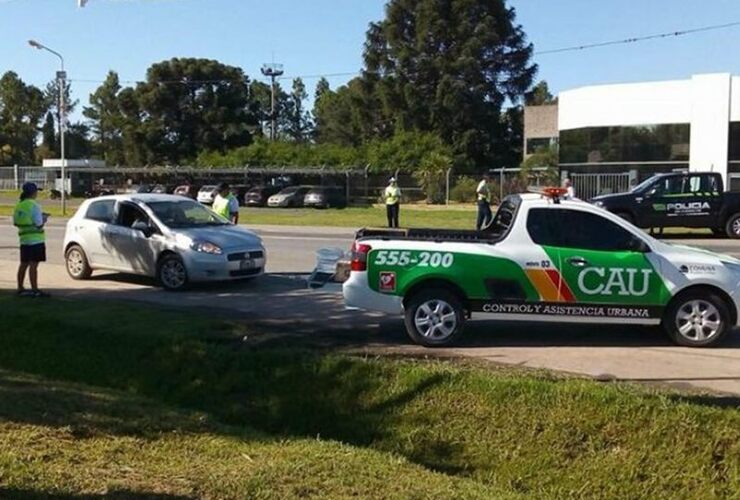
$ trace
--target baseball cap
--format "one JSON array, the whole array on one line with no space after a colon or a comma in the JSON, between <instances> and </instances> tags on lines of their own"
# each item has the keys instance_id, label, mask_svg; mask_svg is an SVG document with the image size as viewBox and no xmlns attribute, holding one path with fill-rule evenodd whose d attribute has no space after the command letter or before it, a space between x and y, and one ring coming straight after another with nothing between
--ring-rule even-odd
<instances>
[{"instance_id":1,"label":"baseball cap","mask_svg":"<svg viewBox=\"0 0 740 500\"><path fill-rule=\"evenodd\" d=\"M38 187L35 183L31 182L28 182L23 184L22 189L23 194L30 195L35 193L38 191Z\"/></svg>"}]
</instances>

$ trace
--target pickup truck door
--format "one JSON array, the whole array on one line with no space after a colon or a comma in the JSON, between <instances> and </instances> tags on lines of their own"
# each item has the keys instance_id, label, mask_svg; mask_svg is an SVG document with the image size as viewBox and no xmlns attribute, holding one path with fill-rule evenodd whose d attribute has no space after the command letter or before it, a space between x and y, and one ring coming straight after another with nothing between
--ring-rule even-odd
<instances>
[{"instance_id":1,"label":"pickup truck door","mask_svg":"<svg viewBox=\"0 0 740 500\"><path fill-rule=\"evenodd\" d=\"M646 201L649 215L648 220L650 227L714 227L718 218L722 200L716 176L697 174L667 177L659 182L651 191L646 194Z\"/></svg>"},{"instance_id":2,"label":"pickup truck door","mask_svg":"<svg viewBox=\"0 0 740 500\"><path fill-rule=\"evenodd\" d=\"M660 270L651 260L644 241L610 220L591 212L555 207L530 209L528 227L532 227L531 221L538 218L546 221L552 226L548 233L530 234L535 242L542 246L558 267L561 301L578 305L585 304L611 306L602 308L587 308L597 317L645 320L650 319L654 321L660 317L661 308L669 296L660 274ZM587 311L584 316L591 317Z\"/></svg>"}]
</instances>

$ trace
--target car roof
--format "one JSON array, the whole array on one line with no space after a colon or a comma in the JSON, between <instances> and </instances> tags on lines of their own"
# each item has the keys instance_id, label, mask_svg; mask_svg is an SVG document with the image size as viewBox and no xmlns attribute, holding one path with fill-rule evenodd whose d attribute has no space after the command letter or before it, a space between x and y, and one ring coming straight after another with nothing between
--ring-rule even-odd
<instances>
[{"instance_id":1,"label":"car roof","mask_svg":"<svg viewBox=\"0 0 740 500\"><path fill-rule=\"evenodd\" d=\"M139 201L145 203L158 202L175 201L190 200L190 198L179 195L160 193L133 193L129 194L108 195L86 200L90 203L103 200L128 201Z\"/></svg>"}]
</instances>

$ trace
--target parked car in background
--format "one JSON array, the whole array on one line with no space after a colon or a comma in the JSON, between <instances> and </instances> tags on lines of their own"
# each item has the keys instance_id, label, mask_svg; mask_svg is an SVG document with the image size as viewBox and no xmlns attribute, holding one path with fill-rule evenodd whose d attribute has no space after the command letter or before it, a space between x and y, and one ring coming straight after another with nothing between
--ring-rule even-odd
<instances>
[{"instance_id":1,"label":"parked car in background","mask_svg":"<svg viewBox=\"0 0 740 500\"><path fill-rule=\"evenodd\" d=\"M246 195L250 190L251 186L246 184L236 184L231 186L232 193L236 196L240 206L245 206L245 199Z\"/></svg>"},{"instance_id":2,"label":"parked car in background","mask_svg":"<svg viewBox=\"0 0 740 500\"><path fill-rule=\"evenodd\" d=\"M267 205L267 201L269 197L279 192L281 188L274 186L257 186L250 189L245 195L243 205L254 207L262 207Z\"/></svg>"},{"instance_id":3,"label":"parked car in background","mask_svg":"<svg viewBox=\"0 0 740 500\"><path fill-rule=\"evenodd\" d=\"M161 184L157 184L152 187L151 193L160 194L169 194L174 192L175 186L173 185Z\"/></svg>"},{"instance_id":4,"label":"parked car in background","mask_svg":"<svg viewBox=\"0 0 740 500\"><path fill-rule=\"evenodd\" d=\"M267 203L269 207L278 207L283 208L292 207L302 207L304 203L304 198L305 196L311 188L306 186L292 186L282 190L276 194L269 197Z\"/></svg>"},{"instance_id":5,"label":"parked car in background","mask_svg":"<svg viewBox=\"0 0 740 500\"><path fill-rule=\"evenodd\" d=\"M304 206L308 207L321 208L346 207L347 203L346 193L344 188L335 186L324 186L320 187L311 188L305 196L304 199Z\"/></svg>"},{"instance_id":6,"label":"parked car in background","mask_svg":"<svg viewBox=\"0 0 740 500\"><path fill-rule=\"evenodd\" d=\"M217 185L205 185L197 192L197 201L202 204L211 205L213 202L217 193Z\"/></svg>"},{"instance_id":7,"label":"parked car in background","mask_svg":"<svg viewBox=\"0 0 740 500\"><path fill-rule=\"evenodd\" d=\"M264 273L266 254L260 236L240 226L231 223L195 201L175 195L159 194L136 194L99 197L84 201L67 225L64 243L64 252L67 271L72 278L78 280L89 278L94 270L101 269L154 277L162 287L172 290L181 289L191 282L243 279L256 277Z\"/></svg>"},{"instance_id":8,"label":"parked car in background","mask_svg":"<svg viewBox=\"0 0 740 500\"><path fill-rule=\"evenodd\" d=\"M198 185L190 184L182 184L184 185L179 185L174 189L173 194L179 195L188 197L192 199L197 199L197 194L200 188Z\"/></svg>"}]
</instances>

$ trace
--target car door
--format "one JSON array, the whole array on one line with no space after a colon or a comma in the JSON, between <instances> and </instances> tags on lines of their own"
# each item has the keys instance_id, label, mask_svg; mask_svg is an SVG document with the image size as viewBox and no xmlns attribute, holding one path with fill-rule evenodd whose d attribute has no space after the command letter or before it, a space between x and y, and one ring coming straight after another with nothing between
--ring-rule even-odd
<instances>
[{"instance_id":1,"label":"car door","mask_svg":"<svg viewBox=\"0 0 740 500\"><path fill-rule=\"evenodd\" d=\"M560 207L530 209L530 217L546 218L550 225L549 231L534 242L541 245L552 261L556 263L559 275L555 280L558 284L562 301L582 305L604 305L613 307L590 307L571 309L577 315L611 318L624 318L641 320L658 318L668 293L661 277L659 265L655 259L651 259L650 250L645 241L614 222L596 213Z\"/></svg>"},{"instance_id":2,"label":"car door","mask_svg":"<svg viewBox=\"0 0 740 500\"><path fill-rule=\"evenodd\" d=\"M82 220L74 228L77 234L77 240L81 245L92 267L108 267L112 265L112 261L109 244L109 237L115 221L115 207L116 201L111 199L93 201L89 204Z\"/></svg>"},{"instance_id":3,"label":"car door","mask_svg":"<svg viewBox=\"0 0 740 500\"><path fill-rule=\"evenodd\" d=\"M715 187L711 186L713 178L704 174L687 175L667 177L657 184L650 196L649 204L652 209L651 227L712 227L715 218L713 214L717 209L720 202L720 195L715 182Z\"/></svg>"},{"instance_id":4,"label":"car door","mask_svg":"<svg viewBox=\"0 0 740 500\"><path fill-rule=\"evenodd\" d=\"M138 206L134 202L125 201L118 203L117 210L116 224L112 232L112 253L113 265L117 269L138 274L153 275L156 264L156 244L155 240L156 228L148 215ZM142 222L152 229L153 233L148 235L138 229L132 227L138 222Z\"/></svg>"}]
</instances>

